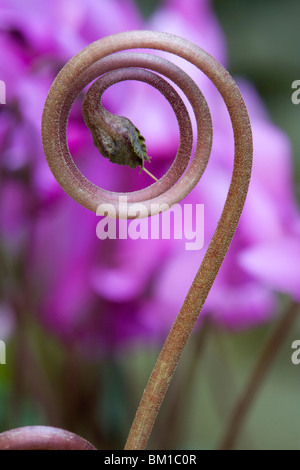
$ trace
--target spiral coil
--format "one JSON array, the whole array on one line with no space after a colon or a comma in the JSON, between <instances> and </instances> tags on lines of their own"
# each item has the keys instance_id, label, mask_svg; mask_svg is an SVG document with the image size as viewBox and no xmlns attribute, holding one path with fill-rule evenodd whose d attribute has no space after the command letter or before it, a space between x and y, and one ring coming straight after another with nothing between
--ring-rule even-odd
<instances>
[{"instance_id":1,"label":"spiral coil","mask_svg":"<svg viewBox=\"0 0 300 470\"><path fill-rule=\"evenodd\" d=\"M143 53L121 53L120 51L138 48L158 49L175 54L189 61L201 69L215 84L221 93L229 110L236 136L245 134L245 141L247 137L245 125L241 126L236 117L241 115L241 98L234 82L224 68L213 58L197 46L185 40L169 34L146 31L134 31L122 33L104 38L89 45L70 60L62 69L53 83L48 95L44 109L42 123L42 135L45 154L49 165L55 177L64 190L79 203L95 212L100 203L109 203L115 206L118 217L118 199L123 193L111 192L98 187L84 177L75 164L69 151L66 135L68 117L73 103L80 92L97 77L102 76L102 82L99 81L99 95L112 84L125 80L139 80L147 82L162 92L171 105L178 120L180 135L180 143L177 155L170 169L159 181L144 189L126 194L128 199L128 205L142 202L147 208L150 216L150 204L166 204L170 207L184 198L198 182L206 167L210 156L212 140L212 127L210 114L206 101L198 87L186 73L170 62L159 57ZM194 154L191 160L192 144L192 133L191 124L185 106L175 90L161 77L155 73L163 75L176 84L188 98L194 112L197 125L197 140ZM232 91L236 96L232 100Z\"/></svg>"},{"instance_id":2,"label":"spiral coil","mask_svg":"<svg viewBox=\"0 0 300 470\"><path fill-rule=\"evenodd\" d=\"M195 44L171 34L148 31L131 31L107 37L93 43L71 59L60 72L53 84L48 95L43 114L42 129L43 142L46 158L55 177L64 190L79 203L94 212L102 202L114 205L116 217L120 216L118 203L121 193L107 191L94 185L83 176L73 161L68 148L66 133L68 117L75 98L85 86L100 75L97 90L100 94L110 85L124 79L142 80L155 86L169 101L176 115L180 131L180 143L178 152L171 168L160 180L144 189L126 194L128 202L128 213L132 204L142 203L147 207L148 215L153 215L151 208L154 203L158 207L172 206L180 201L195 187L206 167L210 156L212 141L212 127L210 114L204 97L193 81L180 69L168 61L149 54L120 52L133 49L153 49L172 53L188 61L200 69L213 83L220 93L227 107L232 125L234 137L234 164L230 186L221 216L212 239L194 280L159 356L143 395L127 440L125 449L144 449L146 445L158 412L179 359L227 252L243 209L249 185L252 165L252 132L246 107L236 84L228 72L211 56ZM157 73L163 75L177 85L187 97L194 112L197 125L197 135L195 152L191 157L192 141L191 123L184 105L176 92Z\"/></svg>"}]
</instances>

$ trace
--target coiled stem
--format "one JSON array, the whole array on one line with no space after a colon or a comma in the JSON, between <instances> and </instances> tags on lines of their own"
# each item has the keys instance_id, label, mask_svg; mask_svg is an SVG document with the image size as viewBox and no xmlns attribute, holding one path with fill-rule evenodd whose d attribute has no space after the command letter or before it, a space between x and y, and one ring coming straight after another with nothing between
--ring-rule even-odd
<instances>
[{"instance_id":1,"label":"coiled stem","mask_svg":"<svg viewBox=\"0 0 300 470\"><path fill-rule=\"evenodd\" d=\"M149 54L131 53L120 53L120 51L131 49L156 49L172 53L187 60L205 73L218 89L228 109L233 128L235 147L233 172L229 190L222 214L206 254L156 363L142 398L124 449L144 449L146 445L158 412L182 352L222 263L236 229L244 204L249 185L252 163L252 133L246 106L234 81L227 71L210 55L194 44L171 34L148 31L133 31L110 36L93 43L71 59L61 71L52 85L45 105L42 126L43 142L46 158L55 177L68 194L87 208L96 211L100 202L114 204L118 216L118 202L120 193L106 191L92 184L79 171L73 161L67 145L66 129L69 112L77 94L91 81L100 75L107 74L105 86L120 80L122 75L147 82L150 76L148 72L133 67L147 68L164 75L178 85L191 103L197 124L197 137L196 148L188 166L188 153L192 148L191 136L189 120L182 104L174 94L170 93L165 81L151 72L152 82L169 100L177 116L180 132L180 145L175 161L169 170L159 181L144 189L126 194L128 198L128 213L131 204L142 202L148 209L148 216L153 203L171 206L180 201L194 188L204 171L210 155L212 139L212 128L210 114L204 97L192 80L181 70L170 62ZM116 69L122 69L122 73L110 74Z\"/></svg>"},{"instance_id":2,"label":"coiled stem","mask_svg":"<svg viewBox=\"0 0 300 470\"><path fill-rule=\"evenodd\" d=\"M42 426L28 426L6 431L0 434L0 450L97 450L94 446L84 439L77 435L67 431L57 428Z\"/></svg>"}]
</instances>

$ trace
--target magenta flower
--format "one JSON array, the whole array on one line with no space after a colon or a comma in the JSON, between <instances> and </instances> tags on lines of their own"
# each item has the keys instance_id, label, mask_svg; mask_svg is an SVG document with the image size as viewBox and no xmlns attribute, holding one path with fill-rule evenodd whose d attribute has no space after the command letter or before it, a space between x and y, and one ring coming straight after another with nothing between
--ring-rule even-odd
<instances>
[{"instance_id":1,"label":"magenta flower","mask_svg":"<svg viewBox=\"0 0 300 470\"><path fill-rule=\"evenodd\" d=\"M203 310L220 323L234 329L248 327L267 320L274 312L276 291L291 295L295 300L299 300L300 288L299 247L300 247L299 214L292 188L292 155L289 141L282 131L272 124L257 94L251 85L241 80L239 85L249 110L254 139L254 165L252 179L246 205L235 238ZM199 71L189 70L189 74L199 83L203 82L202 89L211 104L215 131L212 157L203 179L190 197L193 202L202 201L205 205L206 243L210 240L225 201L232 164L232 140L227 111L208 83L199 77ZM157 12L151 22L154 29L170 32L184 37L202 46L216 57L226 66L226 53L224 53L224 40L212 12L209 1L200 2L191 0L183 5L179 0L165 1L163 8ZM161 273L157 286L158 302L151 307L170 311L171 304L175 312L179 309L200 263L203 252L197 256L178 252ZM177 299L173 298L172 291L177 292ZM207 34L205 25L213 34ZM200 19L203 28L198 27Z\"/></svg>"},{"instance_id":2,"label":"magenta flower","mask_svg":"<svg viewBox=\"0 0 300 470\"><path fill-rule=\"evenodd\" d=\"M110 34L131 29L153 29L173 33L191 40L207 50L226 66L226 50L224 37L208 0L165 1L146 25L130 0L85 1L56 0L48 4L30 0L21 3L1 0L0 76L7 84L7 104L0 109L0 172L5 182L1 187L0 221L3 247L27 256L26 275L31 281L32 297L36 299L37 316L52 330L68 340L76 338L89 348L114 347L126 341L164 336L175 317L199 265L222 210L229 184L233 157L232 135L226 109L213 86L200 71L190 66L182 66L200 86L211 109L215 133L211 159L201 182L182 204L205 204L205 245L200 251L186 251L184 240L99 240L96 235L96 226L100 219L80 206L64 194L48 168L42 150L40 135L41 114L48 90L56 74L68 59L90 42ZM204 312L219 323L234 329L250 327L268 320L274 313L278 293L285 293L299 300L300 292L300 219L292 189L291 149L287 136L272 124L257 94L250 84L240 80L241 90L249 110L254 134L254 171L247 203L233 244L205 305ZM145 136L149 153L153 157L150 170L157 176L163 175L177 152L178 136L177 124L168 105L155 91L143 84L127 82L114 87L105 94L103 102L113 113L129 116ZM150 183L148 176L132 169L120 167L99 156L81 116L80 103L76 103L72 111L68 131L69 146L77 165L89 179L107 189L126 191L135 190Z\"/></svg>"}]
</instances>

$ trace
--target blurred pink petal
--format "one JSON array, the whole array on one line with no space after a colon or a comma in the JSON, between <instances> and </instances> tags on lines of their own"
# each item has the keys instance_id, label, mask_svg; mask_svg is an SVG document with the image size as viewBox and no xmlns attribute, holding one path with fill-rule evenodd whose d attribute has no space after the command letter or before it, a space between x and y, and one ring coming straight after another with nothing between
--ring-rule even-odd
<instances>
[{"instance_id":1,"label":"blurred pink petal","mask_svg":"<svg viewBox=\"0 0 300 470\"><path fill-rule=\"evenodd\" d=\"M228 112L219 94L202 72L185 61L162 53L189 73L201 88L211 109L214 131L212 155L206 171L198 185L181 204L204 204L204 233L204 247L198 251L186 251L185 240L99 240L95 231L100 218L80 206L63 192L48 168L41 145L40 126L43 107L50 85L63 64L90 42L113 33L135 29L148 29L169 32L192 41L210 53L226 67L227 60L226 41L209 0L165 0L146 23L132 0L56 0L46 3L35 0L1 0L0 5L0 77L7 85L7 104L0 107L0 174L4 182L1 186L0 213L1 242L6 253L14 259L25 259L24 274L32 283L30 295L36 300L36 315L55 333L68 340L77 340L88 349L113 348L129 341L144 341L164 338L180 307L203 257L223 208L231 177L234 147ZM288 136L272 123L260 98L252 84L239 77L238 83L249 110L254 140L254 158L253 173L245 208L232 244L205 304L201 318L207 314L217 323L231 329L249 328L269 320L275 313L278 293L288 294L299 301L300 219L293 186L292 151ZM103 102L111 112L129 117L140 129L152 158L151 171L158 176L162 175L171 164L178 147L178 126L168 103L148 85L129 81L112 87L103 95ZM72 109L68 126L68 142L75 163L87 178L108 190L131 191L149 185L149 177L134 170L113 164L99 154L81 116L82 97L77 100Z\"/></svg>"},{"instance_id":2,"label":"blurred pink petal","mask_svg":"<svg viewBox=\"0 0 300 470\"><path fill-rule=\"evenodd\" d=\"M263 285L272 290L282 292L290 295L300 302L300 233L294 237L286 236L273 241L269 241L263 244L259 244L243 251L240 255L239 260L242 267L259 281Z\"/></svg>"}]
</instances>

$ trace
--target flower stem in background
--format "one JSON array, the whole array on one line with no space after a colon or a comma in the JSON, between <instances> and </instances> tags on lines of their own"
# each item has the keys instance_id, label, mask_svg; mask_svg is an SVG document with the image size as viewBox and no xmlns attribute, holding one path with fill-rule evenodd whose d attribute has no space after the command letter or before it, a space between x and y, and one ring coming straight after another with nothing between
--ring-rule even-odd
<instances>
[{"instance_id":1,"label":"flower stem in background","mask_svg":"<svg viewBox=\"0 0 300 470\"><path fill-rule=\"evenodd\" d=\"M289 307L282 317L266 345L261 355L247 384L244 392L233 410L220 445L220 450L229 450L234 448L240 431L247 417L247 415L262 384L272 364L279 349L295 321L299 312L299 304L294 302L289 305Z\"/></svg>"}]
</instances>

